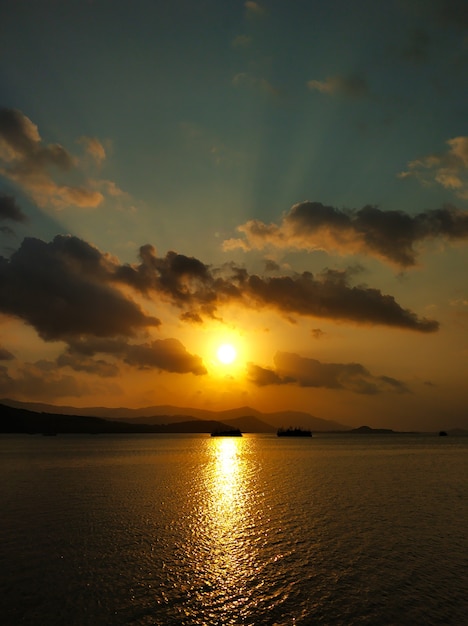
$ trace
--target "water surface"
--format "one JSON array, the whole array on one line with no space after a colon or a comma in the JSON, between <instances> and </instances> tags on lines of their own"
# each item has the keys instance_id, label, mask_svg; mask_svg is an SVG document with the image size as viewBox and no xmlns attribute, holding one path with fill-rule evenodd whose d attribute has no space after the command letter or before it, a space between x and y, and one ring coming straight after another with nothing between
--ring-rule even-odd
<instances>
[{"instance_id":1,"label":"water surface","mask_svg":"<svg viewBox=\"0 0 468 626\"><path fill-rule=\"evenodd\" d=\"M249 625L324 624L363 625L466 624L467 600L468 439L463 437L321 435L310 439L281 439L271 436L245 436L241 438L212 438L202 435L98 436L5 436L0 439L0 501L3 505L0 523L0 609L4 626L29 625Z\"/></svg>"}]
</instances>

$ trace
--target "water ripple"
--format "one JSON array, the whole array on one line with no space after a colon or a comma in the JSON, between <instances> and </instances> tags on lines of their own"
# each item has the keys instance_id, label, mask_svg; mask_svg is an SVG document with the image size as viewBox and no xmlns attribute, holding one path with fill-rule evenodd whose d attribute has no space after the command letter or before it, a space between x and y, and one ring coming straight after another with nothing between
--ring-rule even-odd
<instances>
[{"instance_id":1,"label":"water ripple","mask_svg":"<svg viewBox=\"0 0 468 626\"><path fill-rule=\"evenodd\" d=\"M0 590L2 625L50 626L98 624L113 626L197 626L208 625L281 626L318 624L352 626L458 625L465 622L468 563L465 524L467 516L467 446L453 446L448 442L396 439L366 443L347 438L284 442L274 438L248 437L226 440L196 437L144 438L24 440L17 449L4 443L0 460L2 473L0 539L2 543Z\"/></svg>"}]
</instances>

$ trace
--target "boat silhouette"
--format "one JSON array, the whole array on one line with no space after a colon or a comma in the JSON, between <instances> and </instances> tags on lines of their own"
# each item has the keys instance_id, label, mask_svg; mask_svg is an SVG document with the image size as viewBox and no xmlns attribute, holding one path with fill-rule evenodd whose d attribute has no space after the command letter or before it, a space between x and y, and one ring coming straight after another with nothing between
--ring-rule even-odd
<instances>
[{"instance_id":1,"label":"boat silhouette","mask_svg":"<svg viewBox=\"0 0 468 626\"><path fill-rule=\"evenodd\" d=\"M278 429L277 434L278 437L312 437L312 433L310 430L297 427L293 428L293 427L286 428L288 429L280 428Z\"/></svg>"},{"instance_id":2,"label":"boat silhouette","mask_svg":"<svg viewBox=\"0 0 468 626\"><path fill-rule=\"evenodd\" d=\"M240 429L234 429L236 428L232 429L219 429L215 430L211 433L211 437L242 437L242 433Z\"/></svg>"}]
</instances>

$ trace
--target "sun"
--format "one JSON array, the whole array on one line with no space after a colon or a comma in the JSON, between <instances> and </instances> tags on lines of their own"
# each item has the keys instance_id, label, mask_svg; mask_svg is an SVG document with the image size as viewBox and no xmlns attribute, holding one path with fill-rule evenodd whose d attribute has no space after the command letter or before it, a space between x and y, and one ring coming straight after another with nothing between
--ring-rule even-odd
<instances>
[{"instance_id":1,"label":"sun","mask_svg":"<svg viewBox=\"0 0 468 626\"><path fill-rule=\"evenodd\" d=\"M233 363L237 356L237 352L232 344L225 343L220 345L217 351L217 357L220 363L227 365Z\"/></svg>"}]
</instances>

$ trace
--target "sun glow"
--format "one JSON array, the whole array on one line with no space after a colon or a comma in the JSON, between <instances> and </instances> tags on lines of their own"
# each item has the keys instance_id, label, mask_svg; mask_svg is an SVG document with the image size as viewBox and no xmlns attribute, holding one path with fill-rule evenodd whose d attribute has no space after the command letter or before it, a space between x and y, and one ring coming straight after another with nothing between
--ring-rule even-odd
<instances>
[{"instance_id":1,"label":"sun glow","mask_svg":"<svg viewBox=\"0 0 468 626\"><path fill-rule=\"evenodd\" d=\"M205 333L200 333L196 338L196 342L191 349L195 354L200 354L211 376L218 381L222 380L239 381L245 378L246 364L250 359L250 344L246 341L246 337L244 332L236 328L217 327L214 323L212 328L207 329Z\"/></svg>"},{"instance_id":2,"label":"sun glow","mask_svg":"<svg viewBox=\"0 0 468 626\"><path fill-rule=\"evenodd\" d=\"M234 362L237 356L237 352L235 348L232 344L225 343L219 346L217 350L217 357L219 361L223 364L227 365Z\"/></svg>"}]
</instances>

